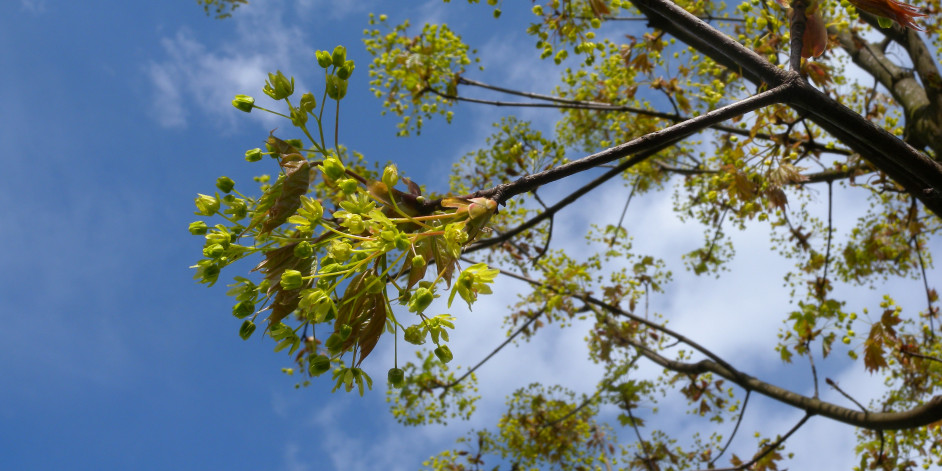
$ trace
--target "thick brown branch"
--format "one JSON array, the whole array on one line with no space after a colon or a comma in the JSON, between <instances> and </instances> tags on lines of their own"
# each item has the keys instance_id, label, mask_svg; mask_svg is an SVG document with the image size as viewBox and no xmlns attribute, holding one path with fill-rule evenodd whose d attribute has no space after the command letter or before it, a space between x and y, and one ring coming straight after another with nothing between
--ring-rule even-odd
<instances>
[{"instance_id":1,"label":"thick brown branch","mask_svg":"<svg viewBox=\"0 0 942 471\"><path fill-rule=\"evenodd\" d=\"M808 84L804 83L794 87L784 101L862 156L893 179L926 205L935 214L942 215L942 166L925 155ZM776 86L793 80L793 74L780 69L747 48L703 22L668 0L633 0L634 4L650 19L652 24L694 47L714 60L761 86Z\"/></svg>"},{"instance_id":2,"label":"thick brown branch","mask_svg":"<svg viewBox=\"0 0 942 471\"><path fill-rule=\"evenodd\" d=\"M796 393L768 383L726 366L721 365L711 360L704 360L694 363L688 363L672 360L662 356L636 340L631 338L623 338L623 340L639 350L646 357L664 368L681 373L695 375L706 373L713 373L735 383L744 389L757 392L778 401L805 411L810 414L819 415L862 428L874 430L891 430L915 428L942 420L942 396L935 396L926 403L907 411L897 412L863 412L847 408Z\"/></svg>"}]
</instances>

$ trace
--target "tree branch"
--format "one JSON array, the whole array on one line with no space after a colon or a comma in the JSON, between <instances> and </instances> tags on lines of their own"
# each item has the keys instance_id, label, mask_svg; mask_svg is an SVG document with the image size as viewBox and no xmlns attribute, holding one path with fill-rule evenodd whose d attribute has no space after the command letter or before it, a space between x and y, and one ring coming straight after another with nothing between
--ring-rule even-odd
<instances>
[{"instance_id":1,"label":"tree branch","mask_svg":"<svg viewBox=\"0 0 942 471\"><path fill-rule=\"evenodd\" d=\"M785 102L851 148L888 175L937 215L942 214L942 166L925 155L808 84L799 80L785 97ZM796 81L794 72L787 72L778 68L757 54L697 18L668 0L631 0L651 21L652 25L669 33L760 86L775 86Z\"/></svg>"},{"instance_id":2,"label":"tree branch","mask_svg":"<svg viewBox=\"0 0 942 471\"><path fill-rule=\"evenodd\" d=\"M809 414L822 416L861 428L876 430L892 430L914 428L924 426L942 419L942 396L935 396L924 404L903 412L863 412L850 409L790 391L760 380L739 371L706 359L695 363L688 363L672 360L662 356L635 339L623 337L621 339L638 350L649 359L662 367L684 374L698 375L709 372L725 378L747 390L755 391L775 400L805 411Z\"/></svg>"}]
</instances>

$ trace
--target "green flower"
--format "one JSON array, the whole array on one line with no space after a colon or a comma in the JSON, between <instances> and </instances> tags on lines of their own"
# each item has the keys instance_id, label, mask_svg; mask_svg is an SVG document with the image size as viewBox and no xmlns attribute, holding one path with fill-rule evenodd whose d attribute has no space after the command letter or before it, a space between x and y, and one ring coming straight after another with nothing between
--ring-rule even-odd
<instances>
[{"instance_id":1,"label":"green flower","mask_svg":"<svg viewBox=\"0 0 942 471\"><path fill-rule=\"evenodd\" d=\"M256 325L250 320L245 320L240 328L239 333L240 337L244 340L248 339L256 329Z\"/></svg>"},{"instance_id":2,"label":"green flower","mask_svg":"<svg viewBox=\"0 0 942 471\"><path fill-rule=\"evenodd\" d=\"M234 182L230 177L222 176L217 179L216 183L216 187L224 193L229 193L234 187Z\"/></svg>"},{"instance_id":3,"label":"green flower","mask_svg":"<svg viewBox=\"0 0 942 471\"><path fill-rule=\"evenodd\" d=\"M343 80L348 80L355 68L354 61L350 60L346 60L343 65L336 72L337 77Z\"/></svg>"},{"instance_id":4,"label":"green flower","mask_svg":"<svg viewBox=\"0 0 942 471\"><path fill-rule=\"evenodd\" d=\"M422 287L417 289L410 299L408 305L409 311L411 312L422 313L429 306L436 296L434 295L432 291L427 288Z\"/></svg>"},{"instance_id":5,"label":"green flower","mask_svg":"<svg viewBox=\"0 0 942 471\"><path fill-rule=\"evenodd\" d=\"M329 179L334 180L341 178L345 174L345 170L343 165L340 160L334 157L331 157L324 160L321 166L322 170Z\"/></svg>"},{"instance_id":6,"label":"green flower","mask_svg":"<svg viewBox=\"0 0 942 471\"><path fill-rule=\"evenodd\" d=\"M425 340L425 332L421 325L412 325L405 329L403 337L406 342L416 345L420 345L424 344Z\"/></svg>"},{"instance_id":7,"label":"green flower","mask_svg":"<svg viewBox=\"0 0 942 471\"><path fill-rule=\"evenodd\" d=\"M329 68L332 64L331 52L319 50L315 52L316 59L319 66L325 69Z\"/></svg>"},{"instance_id":8,"label":"green flower","mask_svg":"<svg viewBox=\"0 0 942 471\"><path fill-rule=\"evenodd\" d=\"M448 346L447 345L443 345L438 347L434 350L434 353L439 359L443 363L449 363L453 359L453 355Z\"/></svg>"},{"instance_id":9,"label":"green flower","mask_svg":"<svg viewBox=\"0 0 942 471\"><path fill-rule=\"evenodd\" d=\"M307 121L308 117L308 113L304 110L300 108L292 108L290 112L290 118L293 125L297 127L303 127Z\"/></svg>"},{"instance_id":10,"label":"green flower","mask_svg":"<svg viewBox=\"0 0 942 471\"><path fill-rule=\"evenodd\" d=\"M387 379L392 386L397 389L401 388L404 382L404 371L399 368L392 368L388 370Z\"/></svg>"},{"instance_id":11,"label":"green flower","mask_svg":"<svg viewBox=\"0 0 942 471\"><path fill-rule=\"evenodd\" d=\"M331 99L340 100L346 95L348 82L335 75L330 75L327 77L326 90L327 94Z\"/></svg>"},{"instance_id":12,"label":"green flower","mask_svg":"<svg viewBox=\"0 0 942 471\"><path fill-rule=\"evenodd\" d=\"M285 270L282 274L280 282L281 287L286 290L292 290L297 289L301 287L303 283L303 277L300 271L296 270Z\"/></svg>"},{"instance_id":13,"label":"green flower","mask_svg":"<svg viewBox=\"0 0 942 471\"><path fill-rule=\"evenodd\" d=\"M241 319L247 317L255 312L255 304L250 301L246 300L238 303L234 306L232 312L235 317Z\"/></svg>"},{"instance_id":14,"label":"green flower","mask_svg":"<svg viewBox=\"0 0 942 471\"><path fill-rule=\"evenodd\" d=\"M309 367L308 371L311 376L318 376L323 373L330 369L330 360L327 356L323 355L317 355L310 359L309 360Z\"/></svg>"},{"instance_id":15,"label":"green flower","mask_svg":"<svg viewBox=\"0 0 942 471\"><path fill-rule=\"evenodd\" d=\"M478 263L467 268L460 274L457 281L453 287L448 302L449 308L456 294L458 294L467 302L470 310L472 304L477 298L477 294L491 294L492 290L488 284L493 282L499 272L499 269L489 269L485 263Z\"/></svg>"},{"instance_id":16,"label":"green flower","mask_svg":"<svg viewBox=\"0 0 942 471\"><path fill-rule=\"evenodd\" d=\"M216 197L202 194L198 194L198 197L194 200L198 210L197 215L210 216L216 213L220 207L220 200Z\"/></svg>"},{"instance_id":17,"label":"green flower","mask_svg":"<svg viewBox=\"0 0 942 471\"><path fill-rule=\"evenodd\" d=\"M193 235L204 235L208 231L208 227L206 223L202 221L196 221L191 223L188 228L189 232Z\"/></svg>"},{"instance_id":18,"label":"green flower","mask_svg":"<svg viewBox=\"0 0 942 471\"><path fill-rule=\"evenodd\" d=\"M333 51L331 55L331 60L333 65L338 68L343 66L346 61L346 52L344 46L338 45Z\"/></svg>"},{"instance_id":19,"label":"green flower","mask_svg":"<svg viewBox=\"0 0 942 471\"><path fill-rule=\"evenodd\" d=\"M386 166L383 172L382 181L387 187L391 189L397 184L399 180L399 176L397 167L393 164Z\"/></svg>"},{"instance_id":20,"label":"green flower","mask_svg":"<svg viewBox=\"0 0 942 471\"><path fill-rule=\"evenodd\" d=\"M274 74L272 73L268 73L269 79L263 89L264 93L275 100L281 100L290 96L294 90L294 81L293 76L290 80L284 76L282 72L278 71Z\"/></svg>"},{"instance_id":21,"label":"green flower","mask_svg":"<svg viewBox=\"0 0 942 471\"><path fill-rule=\"evenodd\" d=\"M293 250L295 257L303 259L308 258L312 256L315 251L308 241L302 241L295 246Z\"/></svg>"},{"instance_id":22,"label":"green flower","mask_svg":"<svg viewBox=\"0 0 942 471\"><path fill-rule=\"evenodd\" d=\"M232 102L233 106L240 110L248 113L253 109L254 105L254 98L250 96L240 94L235 96L235 98Z\"/></svg>"},{"instance_id":23,"label":"green flower","mask_svg":"<svg viewBox=\"0 0 942 471\"><path fill-rule=\"evenodd\" d=\"M305 112L310 113L316 108L316 98L312 93L308 92L303 94L300 103L299 107Z\"/></svg>"},{"instance_id":24,"label":"green flower","mask_svg":"<svg viewBox=\"0 0 942 471\"><path fill-rule=\"evenodd\" d=\"M263 155L261 148L255 148L249 150L245 152L245 160L249 162L256 162L261 160Z\"/></svg>"}]
</instances>

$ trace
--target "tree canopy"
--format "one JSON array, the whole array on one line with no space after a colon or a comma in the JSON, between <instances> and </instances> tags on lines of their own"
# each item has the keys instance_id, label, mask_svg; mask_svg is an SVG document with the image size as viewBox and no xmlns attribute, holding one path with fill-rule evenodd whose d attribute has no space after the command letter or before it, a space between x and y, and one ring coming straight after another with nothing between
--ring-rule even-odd
<instances>
[{"instance_id":1,"label":"tree canopy","mask_svg":"<svg viewBox=\"0 0 942 471\"><path fill-rule=\"evenodd\" d=\"M530 23L515 25L533 37L533 53L560 66L553 94L535 93L522 83L484 83L475 75L487 63L446 24L393 24L386 15L371 15L363 43L373 58L367 69L347 58L345 46L315 53L323 73L323 91L295 90L294 79L273 70L262 92L283 105L268 111L248 95L237 95L232 104L241 112L274 112L295 128L271 132L264 148L248 149L245 159L266 166L252 190L220 176L215 194L199 194L192 233L203 238L203 256L194 266L198 282L213 285L229 265L248 258L252 272L237 273L229 287L242 339L262 334L275 340L275 351L288 350L302 385L323 386L315 377L330 375L333 390L367 392L376 373L360 367L381 341L421 346L417 358L390 365L387 375L391 413L406 426L470 417L477 397L473 371L512 341L539 342L546 325L586 318L592 326L585 334L591 361L605 368L592 394L580 394L556 384L520 385L494 428L470 432L461 445L426 462L433 470L550 467L564 469L779 469L787 466L786 440L814 415L856 427L861 469L908 469L942 464L941 348L936 291L926 273L942 215L942 92L939 1L918 0L911 5L891 0L751 0L729 3L698 0L535 0ZM815 387L811 395L746 370L698 343L696 332L678 332L667 323L675 313L650 311L648 299L684 289L671 283L673 269L722 278L735 254L730 229L765 228L774 253L795 263L782 277L791 290L792 304L767 307L783 321L778 338L769 342L769 354L783 362L806 362ZM459 103L515 109L543 108L559 117L551 136L513 113L494 124L494 134L454 165L450 188L425 187L401 174L394 162L377 162L341 144L339 110L345 96L369 92L347 88L353 73L369 73L372 93L397 117L400 136L418 136L430 119L451 121ZM632 234L659 229L612 224L584 227L586 246L577 252L553 242L560 210L576 206L622 214L645 193L670 198L677 217L703 226L703 243L665 260L632 248ZM470 370L450 370L449 336L457 320L450 314L432 315L427 309L437 297L471 306L504 276L530 286L506 312L507 340ZM727 449L756 393L805 413L790 430L763 430L753 448ZM815 368L816 360L843 354L865 371L886 378L883 396L867 405ZM889 278L911 279L924 290L923 308L904 310L890 291L879 304L858 310L847 307L857 288L878 288ZM701 432L677 437L658 423L657 404L669 393L685 398ZM834 227L835 194L843 193L869 209L851 228ZM584 196L607 183L619 181L627 188L625 199L601 207ZM200 1L208 13L224 17L245 1ZM566 196L547 202L539 190L556 181L570 181ZM848 401L840 404L821 400L818 387L838 390ZM487 0L495 22L502 21L501 1ZM613 423L601 420L602 410L617 410ZM627 445L613 438L618 434L638 438ZM640 366L646 361L658 366L657 375Z\"/></svg>"}]
</instances>

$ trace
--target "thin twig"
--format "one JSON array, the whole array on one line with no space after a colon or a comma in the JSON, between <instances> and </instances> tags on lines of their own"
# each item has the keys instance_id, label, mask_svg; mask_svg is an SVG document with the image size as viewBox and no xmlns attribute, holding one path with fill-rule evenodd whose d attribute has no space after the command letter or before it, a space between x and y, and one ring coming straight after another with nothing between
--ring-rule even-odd
<instances>
[{"instance_id":1,"label":"thin twig","mask_svg":"<svg viewBox=\"0 0 942 471\"><path fill-rule=\"evenodd\" d=\"M718 454L709 464L710 468L714 467L716 463L729 447L736 435L745 413L751 393L751 391L747 390L739 416L732 432L725 445L721 449Z\"/></svg>"}]
</instances>

